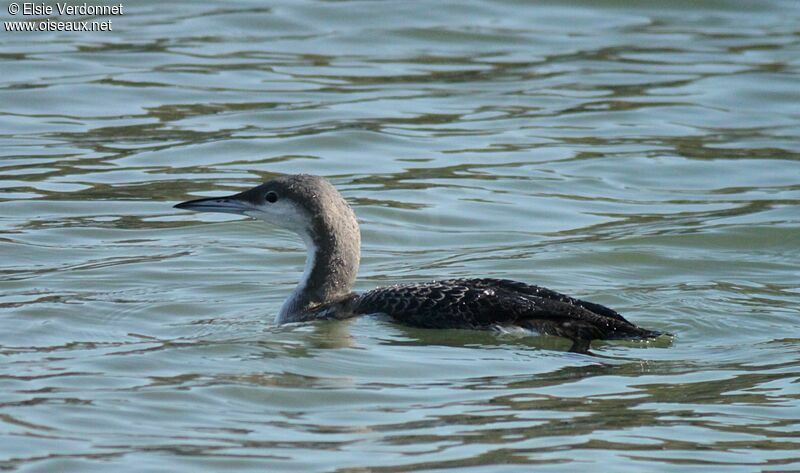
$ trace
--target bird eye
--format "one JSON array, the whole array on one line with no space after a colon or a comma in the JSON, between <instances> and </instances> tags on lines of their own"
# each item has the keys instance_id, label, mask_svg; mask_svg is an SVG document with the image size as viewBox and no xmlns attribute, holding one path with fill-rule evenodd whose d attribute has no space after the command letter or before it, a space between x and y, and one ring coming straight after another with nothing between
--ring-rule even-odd
<instances>
[{"instance_id":1,"label":"bird eye","mask_svg":"<svg viewBox=\"0 0 800 473\"><path fill-rule=\"evenodd\" d=\"M274 203L278 200L278 196L276 192L272 191L270 191L266 193L265 200L270 203Z\"/></svg>"}]
</instances>

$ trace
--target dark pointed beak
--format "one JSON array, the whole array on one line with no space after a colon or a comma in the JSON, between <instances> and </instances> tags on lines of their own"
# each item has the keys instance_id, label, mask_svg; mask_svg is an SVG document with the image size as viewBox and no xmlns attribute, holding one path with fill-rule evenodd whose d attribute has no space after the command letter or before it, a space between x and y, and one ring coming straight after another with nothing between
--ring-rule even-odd
<instances>
[{"instance_id":1,"label":"dark pointed beak","mask_svg":"<svg viewBox=\"0 0 800 473\"><path fill-rule=\"evenodd\" d=\"M221 197L204 198L183 202L175 205L174 208L199 212L206 212L229 213L242 215L249 210L254 210L253 205L249 202L241 197L241 193L229 196Z\"/></svg>"}]
</instances>

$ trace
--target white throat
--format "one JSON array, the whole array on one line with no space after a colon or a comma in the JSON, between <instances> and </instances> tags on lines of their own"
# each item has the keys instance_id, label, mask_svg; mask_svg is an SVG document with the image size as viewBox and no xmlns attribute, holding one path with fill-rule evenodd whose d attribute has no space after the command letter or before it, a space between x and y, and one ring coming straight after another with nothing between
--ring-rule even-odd
<instances>
[{"instance_id":1,"label":"white throat","mask_svg":"<svg viewBox=\"0 0 800 473\"><path fill-rule=\"evenodd\" d=\"M316 258L317 248L312 239L307 233L303 233L303 238L307 251L306 261L303 273L298 284L290 295L284 302L278 314L276 321L277 324L292 322L289 318L291 314L296 313L297 309L304 304L302 298L305 294L311 274L315 264Z\"/></svg>"}]
</instances>

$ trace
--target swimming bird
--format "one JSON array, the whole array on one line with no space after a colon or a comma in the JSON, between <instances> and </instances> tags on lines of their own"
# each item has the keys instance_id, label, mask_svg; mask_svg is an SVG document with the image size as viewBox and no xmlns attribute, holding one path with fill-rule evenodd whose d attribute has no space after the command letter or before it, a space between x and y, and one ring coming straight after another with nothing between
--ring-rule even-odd
<instances>
[{"instance_id":1,"label":"swimming bird","mask_svg":"<svg viewBox=\"0 0 800 473\"><path fill-rule=\"evenodd\" d=\"M203 212L216 212L246 215L292 231L301 237L307 248L305 269L299 283L278 312L277 324L329 319L345 319L361 315L382 314L402 324L425 328L450 328L498 330L517 329L564 337L572 341L571 352L588 353L591 340L629 338L640 339L658 337L661 333L636 326L608 307L574 298L546 288L506 279L482 278L463 278L381 287L359 294L352 291L360 263L360 229L353 209L330 182L320 176L298 174L281 176L250 189L230 196L195 199L177 204L175 208Z\"/></svg>"}]
</instances>

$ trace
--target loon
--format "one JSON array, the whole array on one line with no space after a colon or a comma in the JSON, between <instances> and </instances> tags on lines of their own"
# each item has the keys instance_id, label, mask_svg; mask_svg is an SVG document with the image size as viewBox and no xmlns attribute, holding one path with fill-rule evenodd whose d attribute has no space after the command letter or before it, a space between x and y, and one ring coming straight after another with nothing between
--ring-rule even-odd
<instances>
[{"instance_id":1,"label":"loon","mask_svg":"<svg viewBox=\"0 0 800 473\"><path fill-rule=\"evenodd\" d=\"M598 304L570 297L546 288L506 279L480 278L452 279L381 287L359 294L352 291L360 263L360 230L354 211L332 184L322 177L304 174L281 176L240 193L224 197L203 198L179 203L174 208L203 212L216 212L246 215L295 232L302 238L307 248L305 269L300 282L281 307L277 319L277 324L330 319L345 319L361 315L382 314L399 323L424 328L505 330L510 328L563 337L572 341L571 352L587 353L592 339L645 339L660 336L661 332L641 328L631 323L614 310Z\"/></svg>"}]
</instances>

